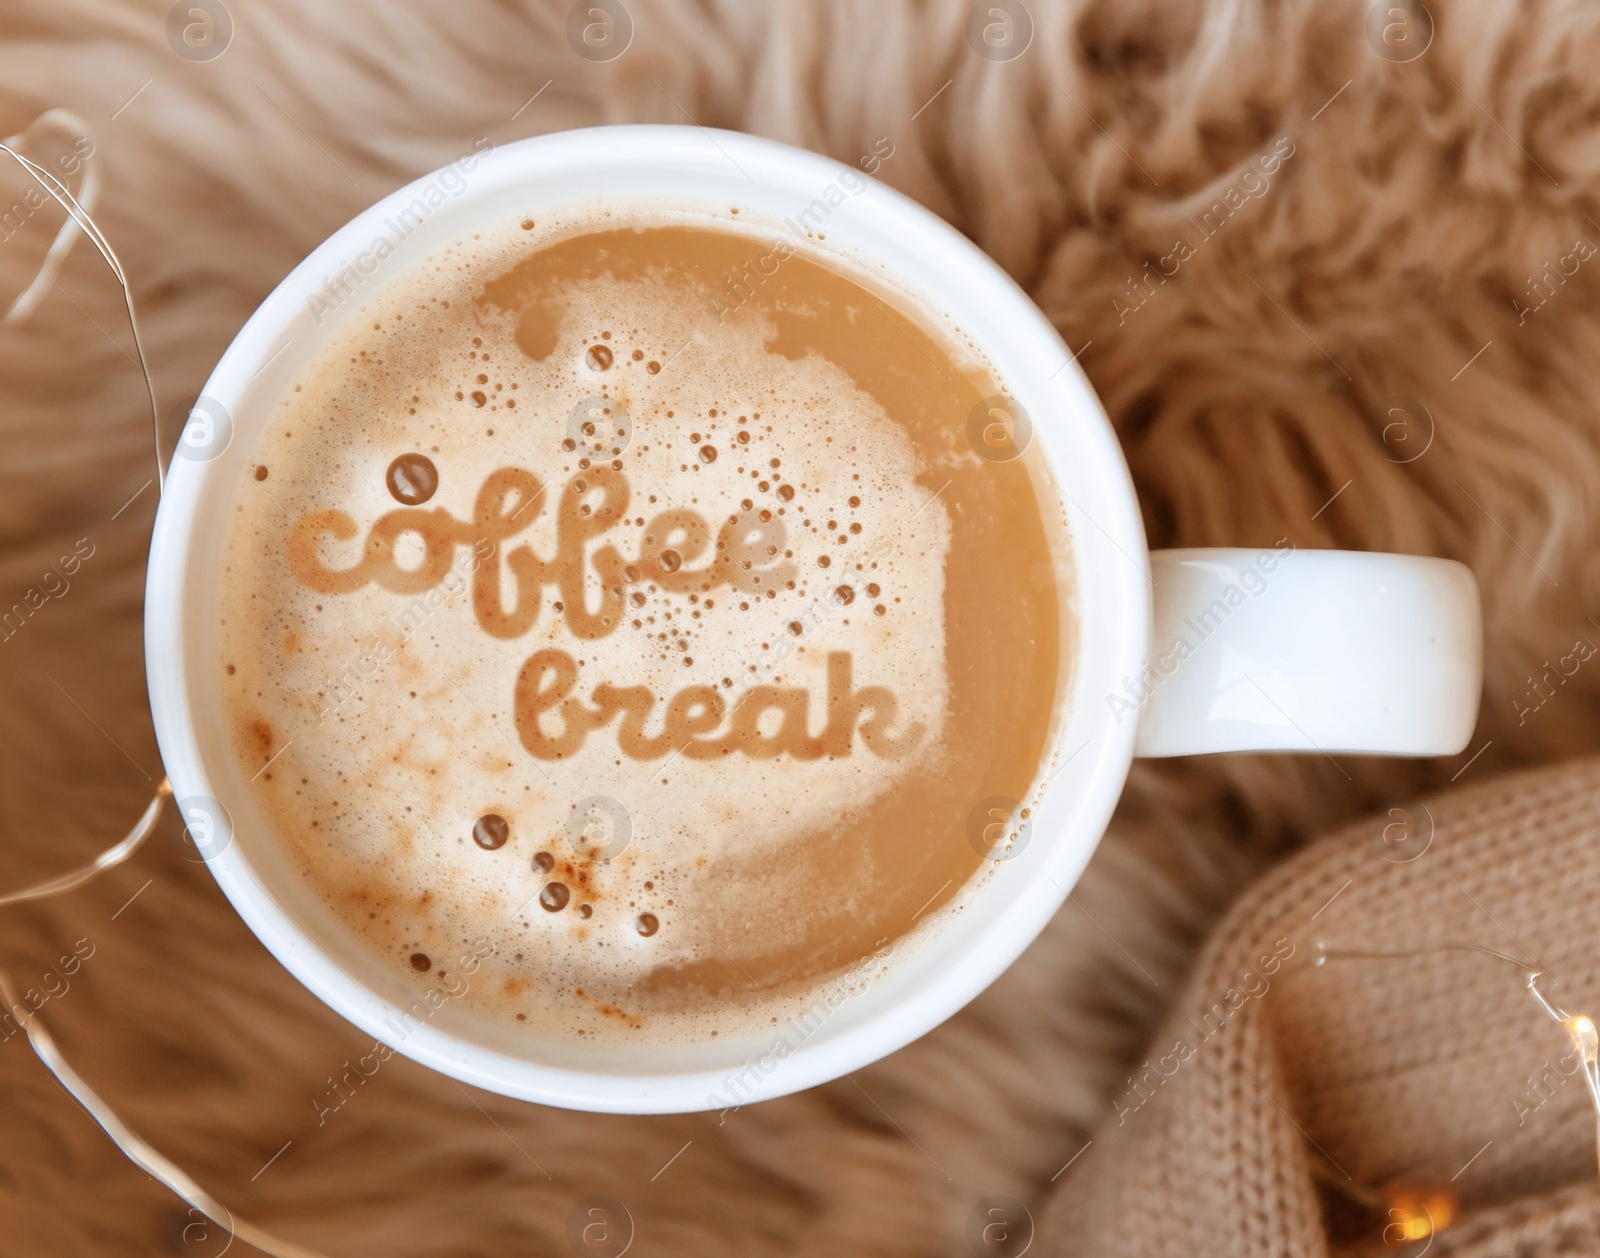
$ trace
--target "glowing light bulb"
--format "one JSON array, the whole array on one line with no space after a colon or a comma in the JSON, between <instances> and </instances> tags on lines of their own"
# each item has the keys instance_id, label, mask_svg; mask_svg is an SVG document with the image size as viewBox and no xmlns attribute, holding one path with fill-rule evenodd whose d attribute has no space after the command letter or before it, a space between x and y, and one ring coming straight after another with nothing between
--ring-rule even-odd
<instances>
[{"instance_id":1,"label":"glowing light bulb","mask_svg":"<svg viewBox=\"0 0 1600 1258\"><path fill-rule=\"evenodd\" d=\"M1593 1020L1586 1015L1578 1015L1567 1020L1566 1025L1575 1046L1586 1064L1594 1064L1600 1057L1600 1035Z\"/></svg>"},{"instance_id":2,"label":"glowing light bulb","mask_svg":"<svg viewBox=\"0 0 1600 1258\"><path fill-rule=\"evenodd\" d=\"M1388 1246L1397 1247L1428 1238L1448 1227L1454 1216L1456 1200L1447 1190L1432 1190L1423 1195L1402 1188L1390 1192L1387 1213L1388 1223L1383 1232L1383 1239Z\"/></svg>"}]
</instances>

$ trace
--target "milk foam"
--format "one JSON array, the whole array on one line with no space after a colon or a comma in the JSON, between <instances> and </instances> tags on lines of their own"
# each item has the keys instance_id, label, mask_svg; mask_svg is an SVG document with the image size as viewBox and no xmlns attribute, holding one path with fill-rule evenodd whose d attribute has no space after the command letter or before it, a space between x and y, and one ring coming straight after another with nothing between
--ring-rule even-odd
<instances>
[{"instance_id":1,"label":"milk foam","mask_svg":"<svg viewBox=\"0 0 1600 1258\"><path fill-rule=\"evenodd\" d=\"M471 303L503 244L470 246L376 295L285 400L255 453L266 478L246 484L226 547L227 588L245 593L221 631L245 777L289 745L256 782L298 865L348 925L393 959L451 957L464 941L488 940L495 950L473 1002L499 1015L578 1034L704 1035L708 1026L745 1025L763 1002L741 1001L738 1011L631 1007L624 994L659 969L715 958L696 905L732 930L741 902L795 903L870 893L870 887L817 887L779 859L788 846L835 827L911 776L936 772L948 704L943 571L953 523L928 456L843 370L816 354L790 360L766 348L773 329L754 307L719 321L667 277L599 278L562 290L555 348L537 362L516 345L516 318ZM334 596L304 588L285 566L285 538L306 513L340 508L357 522L354 539L322 541L317 555L331 569L356 564L371 523L399 505L384 486L388 463L408 450L427 454L440 473L431 508L471 521L478 489L497 468L527 468L544 486L536 518L485 563L523 546L553 556L557 500L590 467L609 467L614 450L632 492L625 521L589 543L589 554L609 543L641 570L615 631L587 641L575 638L551 588L530 631L510 640L489 636L473 616L470 547L458 548L447 577L426 593L397 594L376 584ZM632 759L620 752L615 720L560 761L530 757L520 738L512 696L520 667L544 647L579 661L575 697L587 700L597 683L646 687L656 697L647 729L658 732L670 697L690 685L713 685L731 704L756 683L806 689L813 735L826 721L829 653L850 652L854 687L885 686L898 701L893 731L923 730L914 750L898 761L871 753L857 732L850 756L830 759ZM776 596L722 584L702 594L662 592L639 557L647 523L668 509L690 508L716 528L746 500L784 526ZM472 842L474 821L491 812L509 821L511 840L495 851ZM767 871L733 889L713 883L719 864L738 855ZM561 912L541 908L539 892L554 880L572 892ZM614 848L623 828L628 845L608 861L581 861L585 844ZM395 548L401 567L420 563L422 543L409 534ZM589 607L599 605L601 580L588 566ZM601 801L573 822L575 805ZM646 912L660 927L641 935Z\"/></svg>"}]
</instances>

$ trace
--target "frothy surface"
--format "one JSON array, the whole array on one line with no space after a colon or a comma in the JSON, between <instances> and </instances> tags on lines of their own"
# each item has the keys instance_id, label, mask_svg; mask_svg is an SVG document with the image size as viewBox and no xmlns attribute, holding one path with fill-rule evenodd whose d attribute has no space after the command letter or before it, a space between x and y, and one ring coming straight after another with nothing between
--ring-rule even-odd
<instances>
[{"instance_id":1,"label":"frothy surface","mask_svg":"<svg viewBox=\"0 0 1600 1258\"><path fill-rule=\"evenodd\" d=\"M261 442L227 542L222 661L241 763L303 875L350 928L419 984L470 941L493 947L469 998L481 1010L555 1035L699 1036L761 1023L888 947L954 897L983 861L967 832L972 806L995 795L1025 798L1044 754L1062 642L1052 558L1025 468L978 459L965 439L969 411L996 386L868 289L798 253L751 271L769 244L728 232L677 227L610 231L539 244L537 233L461 246L377 296L287 397Z\"/></svg>"}]
</instances>

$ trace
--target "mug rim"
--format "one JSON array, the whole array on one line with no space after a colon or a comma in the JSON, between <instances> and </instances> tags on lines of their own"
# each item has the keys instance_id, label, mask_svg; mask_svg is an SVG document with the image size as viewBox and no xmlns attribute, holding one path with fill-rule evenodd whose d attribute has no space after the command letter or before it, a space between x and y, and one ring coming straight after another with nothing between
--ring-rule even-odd
<instances>
[{"instance_id":1,"label":"mug rim","mask_svg":"<svg viewBox=\"0 0 1600 1258\"><path fill-rule=\"evenodd\" d=\"M1089 623L1086 603L1115 630L1106 646L1113 670L1100 685L1140 668L1150 633L1148 553L1132 480L1109 420L1076 360L1031 298L984 252L932 212L890 187L856 172L869 185L854 205L925 245L926 262L959 283L969 304L1003 311L1009 328L1033 350L1052 349L1066 360L1046 382L1030 382L1073 413L1072 457L1094 467L1095 514L1073 501L1070 546L1078 592L1080 627ZM212 875L251 931L295 977L334 1011L398 1052L460 1080L512 1097L593 1112L662 1113L710 1109L729 1069L632 1074L583 1071L516 1058L428 1024L396 1043L384 1033L383 1011L405 1012L332 960L268 890L236 842L205 859ZM1004 918L969 928L990 946L970 949L957 966L837 1035L796 1048L759 1099L769 1099L836 1079L912 1042L964 1007L1007 969L1063 905L1103 834L1131 766L1137 723L1102 720L1095 734L1067 758L1088 757L1074 776L1086 785L1070 829L1033 838L1047 848L1042 871L1020 892ZM213 464L174 457L152 535L146 585L146 668L153 723L175 800L215 796L201 756L185 671L186 626L196 613L185 592L205 477ZM488 196L557 168L607 162L681 162L685 173L720 154L744 169L817 188L852 167L817 154L746 134L686 126L628 125L555 132L497 146L482 154L462 203ZM313 250L280 282L236 334L201 392L230 409L324 278L370 239L374 225L410 202L440 173L431 171L358 213ZM1079 676L1061 702L1075 709L1093 689ZM1103 562L1107 544L1144 575L1135 577ZM1095 589L1087 590L1085 550L1102 557ZM1034 429L1069 421L1056 413L1034 417ZM1046 466L1059 465L1046 448Z\"/></svg>"}]
</instances>

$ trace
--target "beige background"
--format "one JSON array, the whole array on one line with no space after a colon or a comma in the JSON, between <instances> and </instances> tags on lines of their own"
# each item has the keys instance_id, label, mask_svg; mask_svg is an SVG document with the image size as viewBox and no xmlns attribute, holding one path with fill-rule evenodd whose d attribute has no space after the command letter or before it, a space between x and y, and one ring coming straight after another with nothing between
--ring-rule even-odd
<instances>
[{"instance_id":1,"label":"beige background","mask_svg":"<svg viewBox=\"0 0 1600 1258\"><path fill-rule=\"evenodd\" d=\"M1054 1177L1113 1101L1210 923L1250 877L1311 834L1461 773L1463 782L1596 748L1600 666L1586 663L1539 703L1528 681L1586 637L1598 643L1590 505L1600 483L1595 262L1585 262L1521 323L1512 302L1583 237L1598 244L1600 12L1566 3L1435 3L1433 44L1407 64L1378 55L1361 4L1032 2L1033 45L1009 63L975 54L961 3L673 4L631 0L633 45L606 65L580 59L565 38L566 6L233 3L233 44L212 62L186 61L167 42L164 6L70 2L11 7L0 21L0 132L64 105L89 120L106 192L100 221L127 263L166 415L181 414L237 327L278 279L333 228L389 190L473 146L591 122L686 121L746 129L854 160L891 140L880 176L954 221L1009 269L1059 325L1107 404L1127 446L1154 543L1371 547L1453 556L1473 564L1487 597L1487 696L1472 763L1241 757L1139 767L1110 838L1049 932L984 998L930 1037L855 1078L730 1116L630 1119L557 1113L474 1093L397 1058L319 1129L313 1102L367 1043L287 977L165 835L131 864L68 899L0 914L0 960L26 986L83 938L95 952L43 1014L90 1081L140 1130L237 1210L280 1233L336 1255L561 1253L573 1204L596 1194L625 1202L637 1225L636 1252L958 1253L974 1203L999 1192L1042 1208ZM0 331L0 604L11 605L80 537L96 548L71 585L0 646L0 841L8 889L85 859L129 825L161 775L144 704L139 615L154 498L144 402L115 288L83 244L28 324ZM16 1038L1 1044L0 1250L25 1255L213 1254L173 1197L126 1162ZM21 289L56 219L41 214L0 244L0 284ZM1191 254L1129 314L1144 264L1172 271L1180 236ZM1286 136L1294 152L1261 186L1245 172ZM1232 187L1239 207L1207 238L1194 223ZM1396 397L1420 401L1432 423L1394 429ZM1071 1217L1051 1219L1035 1253L1059 1243ZM7 171L5 204L25 186Z\"/></svg>"}]
</instances>

